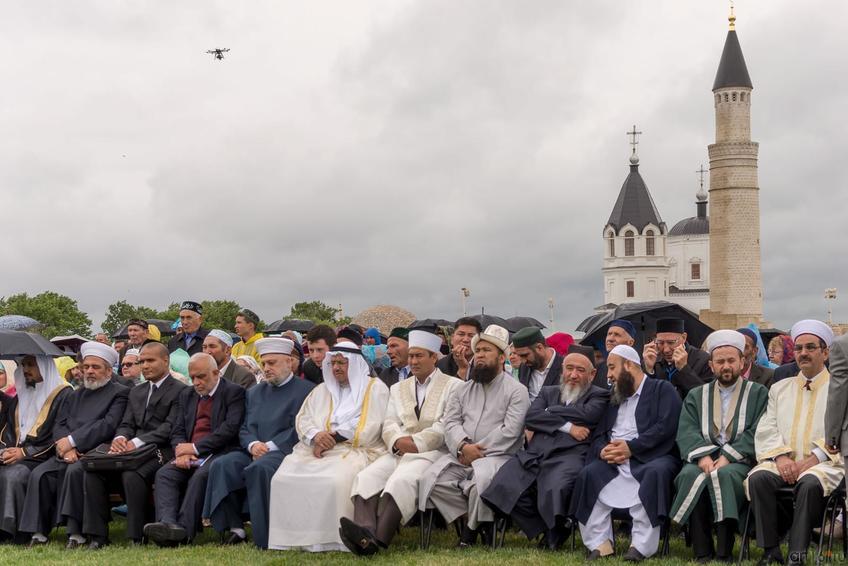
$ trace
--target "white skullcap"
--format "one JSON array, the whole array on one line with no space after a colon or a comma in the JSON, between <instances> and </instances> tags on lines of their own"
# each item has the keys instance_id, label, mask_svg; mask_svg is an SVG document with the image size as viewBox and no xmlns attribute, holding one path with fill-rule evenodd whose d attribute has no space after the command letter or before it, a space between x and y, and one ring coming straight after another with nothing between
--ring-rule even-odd
<instances>
[{"instance_id":1,"label":"white skullcap","mask_svg":"<svg viewBox=\"0 0 848 566\"><path fill-rule=\"evenodd\" d=\"M509 348L509 332L499 325L491 324L480 334L475 335L471 343L472 351L480 341L486 341L494 345L504 352Z\"/></svg>"},{"instance_id":2,"label":"white skullcap","mask_svg":"<svg viewBox=\"0 0 848 566\"><path fill-rule=\"evenodd\" d=\"M621 344L614 347L609 353L609 355L615 355L639 365L641 362L639 355L633 347L627 345Z\"/></svg>"},{"instance_id":3,"label":"white skullcap","mask_svg":"<svg viewBox=\"0 0 848 566\"><path fill-rule=\"evenodd\" d=\"M111 366L113 366L117 364L119 360L119 353L113 348L111 346L94 341L89 341L81 344L80 352L83 359L88 356L93 356L101 358Z\"/></svg>"},{"instance_id":4,"label":"white skullcap","mask_svg":"<svg viewBox=\"0 0 848 566\"><path fill-rule=\"evenodd\" d=\"M430 332L419 330L410 330L408 340L410 348L422 348L434 353L439 353L441 348L442 342L440 337Z\"/></svg>"},{"instance_id":5,"label":"white skullcap","mask_svg":"<svg viewBox=\"0 0 848 566\"><path fill-rule=\"evenodd\" d=\"M745 335L735 330L724 329L715 331L708 335L705 342L707 351L711 354L716 348L727 346L731 346L744 353L746 345Z\"/></svg>"},{"instance_id":6,"label":"white skullcap","mask_svg":"<svg viewBox=\"0 0 848 566\"><path fill-rule=\"evenodd\" d=\"M819 338L824 341L827 347L830 347L834 338L834 334L832 328L824 322L812 319L808 319L797 322L793 325L790 331L791 338L794 342L800 335L807 334L811 334Z\"/></svg>"},{"instance_id":7,"label":"white skullcap","mask_svg":"<svg viewBox=\"0 0 848 566\"><path fill-rule=\"evenodd\" d=\"M231 336L226 332L222 330L218 329L213 329L207 334L219 340L228 347L233 347L233 340Z\"/></svg>"},{"instance_id":8,"label":"white skullcap","mask_svg":"<svg viewBox=\"0 0 848 566\"><path fill-rule=\"evenodd\" d=\"M269 337L260 339L255 342L256 349L260 356L263 356L267 354L278 354L291 355L294 348L294 342L288 338L276 337Z\"/></svg>"},{"instance_id":9,"label":"white skullcap","mask_svg":"<svg viewBox=\"0 0 848 566\"><path fill-rule=\"evenodd\" d=\"M125 351L124 355L125 357L129 355L136 356L137 358L140 354L140 350L136 348L131 348Z\"/></svg>"}]
</instances>

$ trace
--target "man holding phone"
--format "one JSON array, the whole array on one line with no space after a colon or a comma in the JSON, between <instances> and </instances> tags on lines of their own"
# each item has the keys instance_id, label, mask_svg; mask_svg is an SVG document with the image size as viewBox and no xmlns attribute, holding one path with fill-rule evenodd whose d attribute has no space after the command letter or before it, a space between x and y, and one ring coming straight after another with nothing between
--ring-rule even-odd
<instances>
[{"instance_id":1,"label":"man holding phone","mask_svg":"<svg viewBox=\"0 0 848 566\"><path fill-rule=\"evenodd\" d=\"M643 347L643 369L649 377L668 381L674 386L681 398L685 398L689 391L712 380L712 373L709 366L709 354L686 343L687 336L683 319L674 318L657 319L655 339Z\"/></svg>"}]
</instances>

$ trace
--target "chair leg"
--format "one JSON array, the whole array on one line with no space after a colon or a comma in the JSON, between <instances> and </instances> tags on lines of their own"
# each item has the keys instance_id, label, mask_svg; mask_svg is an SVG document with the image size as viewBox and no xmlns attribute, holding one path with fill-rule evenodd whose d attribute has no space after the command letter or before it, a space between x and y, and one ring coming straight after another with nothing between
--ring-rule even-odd
<instances>
[{"instance_id":1,"label":"chair leg","mask_svg":"<svg viewBox=\"0 0 848 566\"><path fill-rule=\"evenodd\" d=\"M746 515L740 545L738 564L741 565L743 561L748 559L749 555L749 531L752 508L749 503Z\"/></svg>"},{"instance_id":2,"label":"chair leg","mask_svg":"<svg viewBox=\"0 0 848 566\"><path fill-rule=\"evenodd\" d=\"M425 551L429 548L432 530L434 510L433 509L429 509L422 512L420 518L420 548Z\"/></svg>"},{"instance_id":3,"label":"chair leg","mask_svg":"<svg viewBox=\"0 0 848 566\"><path fill-rule=\"evenodd\" d=\"M578 525L576 521L570 518L566 520L566 526L571 528L571 550L573 553L576 549L576 533L578 529Z\"/></svg>"}]
</instances>

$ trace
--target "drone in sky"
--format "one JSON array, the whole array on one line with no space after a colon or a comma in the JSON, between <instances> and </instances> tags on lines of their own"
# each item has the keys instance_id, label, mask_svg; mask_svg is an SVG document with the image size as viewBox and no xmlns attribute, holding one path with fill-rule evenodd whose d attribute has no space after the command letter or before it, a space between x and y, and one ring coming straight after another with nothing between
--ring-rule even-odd
<instances>
[{"instance_id":1,"label":"drone in sky","mask_svg":"<svg viewBox=\"0 0 848 566\"><path fill-rule=\"evenodd\" d=\"M230 48L218 48L206 51L207 54L212 54L215 59L220 60L224 60L224 53L228 52Z\"/></svg>"}]
</instances>

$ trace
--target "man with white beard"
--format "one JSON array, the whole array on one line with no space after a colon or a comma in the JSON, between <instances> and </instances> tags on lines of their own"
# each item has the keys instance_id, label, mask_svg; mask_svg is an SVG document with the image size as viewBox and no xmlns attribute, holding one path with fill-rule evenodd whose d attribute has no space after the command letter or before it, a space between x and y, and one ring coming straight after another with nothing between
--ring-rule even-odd
<instances>
[{"instance_id":1,"label":"man with white beard","mask_svg":"<svg viewBox=\"0 0 848 566\"><path fill-rule=\"evenodd\" d=\"M656 553L659 543L661 522L668 516L671 503L671 485L680 465L675 442L682 402L674 387L667 381L647 378L641 367L638 353L629 345L617 345L607 358L608 377L613 384L612 401L594 432L589 455L574 487L571 509L579 524L582 539L589 552L587 560L594 560L614 554L611 515L613 509L627 509L633 520L631 545L623 556L624 561L639 562Z\"/></svg>"},{"instance_id":2,"label":"man with white beard","mask_svg":"<svg viewBox=\"0 0 848 566\"><path fill-rule=\"evenodd\" d=\"M19 531L32 533L31 546L47 544L47 535L55 525L57 513L61 522L66 524L69 537L67 548L76 548L86 541L82 535L84 470L80 461L82 454L112 440L123 415L127 402L129 389L112 381L112 367L118 363L119 353L110 346L91 341L81 345L83 387L70 394L60 410L54 432L56 458L51 458L35 468L30 476Z\"/></svg>"},{"instance_id":3,"label":"man with white beard","mask_svg":"<svg viewBox=\"0 0 848 566\"><path fill-rule=\"evenodd\" d=\"M584 463L592 431L605 412L609 399L609 391L592 385L595 374L592 347L571 345L562 365L561 384L542 387L529 409L525 421L525 428L532 432L529 444L501 467L482 497L491 507L512 518L530 540L544 533L542 546L551 550L558 550L570 534L565 527L572 487Z\"/></svg>"}]
</instances>

